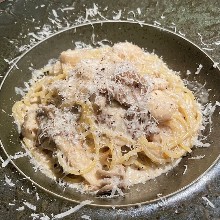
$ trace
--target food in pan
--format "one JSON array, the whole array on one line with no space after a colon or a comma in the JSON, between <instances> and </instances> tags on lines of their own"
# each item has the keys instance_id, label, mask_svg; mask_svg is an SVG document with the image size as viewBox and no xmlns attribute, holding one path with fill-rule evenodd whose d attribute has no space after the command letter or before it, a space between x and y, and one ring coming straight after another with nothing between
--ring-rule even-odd
<instances>
[{"instance_id":1,"label":"food in pan","mask_svg":"<svg viewBox=\"0 0 220 220\"><path fill-rule=\"evenodd\" d=\"M16 102L13 107L13 115L17 123L21 128L21 135L25 146L47 175L51 177L60 178L64 181L78 184L86 192L104 193L109 192L122 194L123 190L137 183L143 183L169 170L177 164L183 156L190 152L200 131L202 119L200 107L193 94L185 85L177 73L168 68L166 64L155 54L149 53L130 43L116 43L111 47L107 46L91 49L81 49L69 50L62 52L58 60L51 62L40 71L44 73L43 77L35 82L21 100Z\"/></svg>"}]
</instances>

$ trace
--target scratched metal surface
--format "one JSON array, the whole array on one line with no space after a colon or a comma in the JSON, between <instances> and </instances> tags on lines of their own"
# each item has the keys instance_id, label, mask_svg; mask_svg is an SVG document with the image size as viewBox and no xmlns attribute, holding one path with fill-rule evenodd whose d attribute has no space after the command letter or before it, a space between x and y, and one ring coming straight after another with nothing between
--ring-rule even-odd
<instances>
[{"instance_id":1,"label":"scratched metal surface","mask_svg":"<svg viewBox=\"0 0 220 220\"><path fill-rule=\"evenodd\" d=\"M22 53L22 45L28 45L32 37L28 33L32 32L36 33L43 28L45 24L50 25L53 32L59 30L59 25L53 24L51 18L54 19L52 10L55 9L59 17L61 26L65 26L67 20L71 26L82 21L78 18L85 18L86 14L86 8L93 8L95 2L99 7L102 17L98 14L93 17L93 20L112 19L121 9L121 19L125 20L130 19L135 19L149 23L156 24L177 32L184 33L186 37L206 50L217 63L220 57L219 35L220 31L220 17L219 13L220 3L218 0L214 1L199 0L189 1L184 0L157 1L153 0L143 1L138 1L120 0L116 2L110 1L92 1L48 0L30 1L19 0L11 1L7 0L0 3L0 81L10 66L4 59L10 60L18 56ZM83 214L90 216L96 216L96 219L126 219L130 218L137 219L219 219L220 215L220 183L219 170L220 164L217 164L206 176L203 180L199 182L189 189L183 192L177 197L169 199L166 205L153 204L141 207L135 207L131 209L120 209L110 210L102 208L97 209L89 207L85 207L64 219L80 219ZM4 168L0 168L0 219L32 219L31 214L36 213L44 213L51 217L51 213L57 214L65 211L74 206L73 203L53 197L42 190L34 186L20 175L10 163ZM25 201L29 202L37 207L36 211L31 210L25 206L24 211L18 211L17 208L23 206ZM207 197L215 206L215 208L210 207L201 197ZM5 175L11 179L15 186L10 186L5 183ZM0 154L3 159L7 159L1 149ZM202 42L198 33L202 35L203 39ZM139 15L137 7L140 8L141 12ZM36 192L41 199L37 200ZM64 8L70 8L67 10L60 10Z\"/></svg>"}]
</instances>

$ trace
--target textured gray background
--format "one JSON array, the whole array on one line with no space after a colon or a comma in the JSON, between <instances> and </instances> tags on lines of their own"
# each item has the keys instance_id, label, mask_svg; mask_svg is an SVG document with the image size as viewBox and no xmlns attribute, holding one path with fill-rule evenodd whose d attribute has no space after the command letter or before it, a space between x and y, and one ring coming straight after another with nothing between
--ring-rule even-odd
<instances>
[{"instance_id":1,"label":"textured gray background","mask_svg":"<svg viewBox=\"0 0 220 220\"><path fill-rule=\"evenodd\" d=\"M82 22L85 17L86 8L93 8L94 1L99 8L102 15L108 19L112 19L121 10L121 19L126 20L131 19L135 19L152 24L156 24L160 23L162 27L185 34L186 37L206 50L216 62L220 61L220 46L216 42L220 41L220 0L169 0L165 1L159 0L132 1L128 0L108 1L101 0L89 1L80 0L76 1L72 0L40 0L36 1L32 0L6 0L0 4L0 82L4 75L9 68L9 64L4 59L10 60L18 56L22 53L22 45L28 45L33 38L27 34L32 31L38 35L44 24L49 24L53 33L60 29L58 25L51 22L50 18L55 19L51 9L55 9L58 15L59 23L65 26L67 20L70 25L72 25ZM197 189L187 194L184 194L183 199L177 199L175 205L171 202L166 205L149 206L127 210L114 210L96 209L85 207L81 211L67 217L64 219L81 219L81 215L86 214L92 216L99 214L96 219L109 219L108 215L111 214L113 219L126 219L130 218L141 219L220 219L220 188L219 165L214 168L211 174L206 177L202 184L198 184ZM10 164L4 168L0 168L0 219L32 219L31 213L44 213L51 217L51 213L57 214L67 210L75 205L73 203L58 199L51 196L40 189L35 187L27 180L17 172L13 166ZM26 207L23 211L16 211L18 207L23 206L25 201L30 202L38 208L35 212ZM214 204L216 208L212 208L201 198L205 196ZM5 183L5 175L11 179L15 186L11 187ZM91 19L98 20L104 19L99 15L96 15ZM0 154L3 159L7 159L1 149ZM38 193L40 198L38 201L35 193ZM61 10L62 8L71 8L71 10ZM142 14L139 14L137 8L140 8ZM198 32L203 36L202 42ZM135 18L133 13L131 11L135 12Z\"/></svg>"}]
</instances>

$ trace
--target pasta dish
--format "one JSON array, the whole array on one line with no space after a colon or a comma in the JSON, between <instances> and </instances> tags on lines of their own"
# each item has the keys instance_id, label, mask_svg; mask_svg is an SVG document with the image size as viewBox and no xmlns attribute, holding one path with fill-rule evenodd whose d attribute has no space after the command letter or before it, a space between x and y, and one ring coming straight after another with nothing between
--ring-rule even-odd
<instances>
[{"instance_id":1,"label":"pasta dish","mask_svg":"<svg viewBox=\"0 0 220 220\"><path fill-rule=\"evenodd\" d=\"M15 103L12 110L14 118L21 129L21 137L26 149L28 149L32 156L40 165L42 170L50 177L81 185L86 192L122 194L123 190L137 183L143 183L150 179L154 178L174 167L186 153L190 152L201 128L202 116L200 108L192 92L186 88L183 82L177 73L168 68L166 64L155 54L146 52L137 46L127 42L98 48L69 50L62 52L58 60L54 60L42 68L43 76L33 84L23 98Z\"/></svg>"}]
</instances>

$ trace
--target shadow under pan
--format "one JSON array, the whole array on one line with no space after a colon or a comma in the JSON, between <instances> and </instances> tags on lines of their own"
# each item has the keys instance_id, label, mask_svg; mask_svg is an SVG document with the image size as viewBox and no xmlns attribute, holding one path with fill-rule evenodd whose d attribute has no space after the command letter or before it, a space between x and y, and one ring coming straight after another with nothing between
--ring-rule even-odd
<instances>
[{"instance_id":1,"label":"shadow under pan","mask_svg":"<svg viewBox=\"0 0 220 220\"><path fill-rule=\"evenodd\" d=\"M114 43L127 41L135 44L142 48L146 48L148 52L155 52L158 56L162 56L168 67L176 71L180 71L181 77L196 81L202 84L206 83L206 89L211 89L209 93L209 100L214 104L216 100L220 100L220 73L218 68L213 68L213 61L195 45L183 38L169 31L149 25L139 25L138 23L124 22L105 22L83 25L69 29L54 35L37 45L21 57L17 63L17 67L13 67L9 72L6 77L0 91L0 122L0 137L4 150L7 155L13 155L17 152L24 150L21 145L16 127L11 116L13 103L22 98L15 93L15 87L23 87L25 82L31 78L30 66L36 70L46 65L49 59L54 58L58 58L60 53L65 50L75 48L75 42L82 42L96 47L98 41L107 40L102 42L112 45ZM178 166L171 171L143 184L136 185L127 191L124 198L107 199L95 198L94 196L82 194L72 189L68 188L64 190L55 182L47 177L39 171L35 172L32 165L27 157L20 158L13 161L18 170L40 187L56 195L66 199L79 202L88 199L94 200L93 204L99 206L123 206L132 205L138 203L148 203L158 199L158 194L165 196L172 194L178 191L192 183L196 180L209 168L214 164L219 156L220 149L219 145L220 141L220 127L219 129L220 118L216 111L213 115L212 131L209 135L209 140L212 145L208 148L195 148L190 156L205 155L204 159L198 160L188 160L188 156L184 157ZM193 74L196 70L200 63L203 67L198 75ZM188 76L186 73L188 69L193 73ZM188 167L187 172L183 175L185 168L184 164Z\"/></svg>"}]
</instances>

